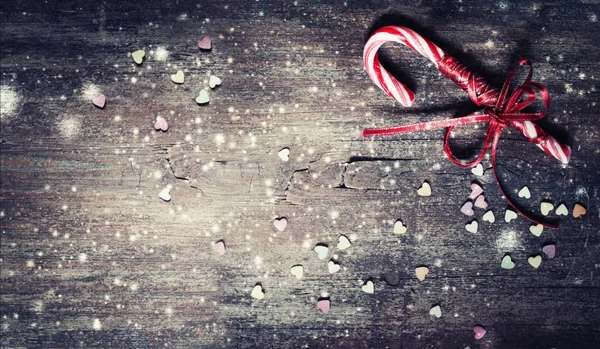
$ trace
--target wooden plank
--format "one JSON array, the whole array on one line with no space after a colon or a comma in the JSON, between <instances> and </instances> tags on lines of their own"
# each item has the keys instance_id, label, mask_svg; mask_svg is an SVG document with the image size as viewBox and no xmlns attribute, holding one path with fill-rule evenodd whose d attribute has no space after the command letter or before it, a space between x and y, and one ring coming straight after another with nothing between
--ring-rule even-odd
<instances>
[{"instance_id":1,"label":"wooden plank","mask_svg":"<svg viewBox=\"0 0 600 349\"><path fill-rule=\"evenodd\" d=\"M34 1L4 2L0 10L2 113L0 133L0 264L1 347L173 347L507 348L591 347L600 341L598 308L599 210L600 135L597 121L599 5L583 1L552 3L498 1L485 4L437 1L420 4L347 2L207 2L67 2L47 4ZM443 152L443 130L366 140L359 137L363 128L412 123L463 115L476 111L465 95L421 57L405 48L387 44L380 54L391 70L417 91L414 108L403 108L374 86L362 68L362 47L370 32L384 25L407 25L423 34L497 85L501 85L511 66L524 57L535 63L534 79L549 87L553 107L541 125L575 150L568 166L562 166L512 130L504 131L498 154L500 179L508 194L529 213L537 214L541 200L587 207L586 217L559 217L560 230L545 230L539 239L528 232L530 222L522 217L508 224L503 220L507 204L495 182L488 157L484 162L486 173L479 178L447 161ZM473 219L459 213L473 180L481 184L497 222L482 222L483 210L476 210L479 232L472 235L463 227ZM457 130L452 144L462 156L476 156L486 128ZM557 243L557 256L534 269L526 261L546 243ZM211 104L200 107L193 101L212 73L224 82L211 92ZM100 111L89 102L98 90L107 95L107 107ZM212 52L199 52L195 43L206 34L213 38ZM145 62L138 67L127 54L141 48L147 51ZM331 311L324 315L315 307L319 297L331 297ZM170 129L165 133L152 130L157 115L168 119ZM326 260L319 260L312 248L319 242L331 247ZM516 262L515 270L501 270L500 261L507 252ZM423 282L415 279L414 268L426 264L431 271ZM176 86L168 78L179 69L185 70L186 83ZM340 234L349 237L353 246L342 252L335 248ZM211 250L213 242L224 239L228 252L220 257ZM262 284L266 298L259 301L249 296L256 283ZM425 180L432 186L432 197L420 197L416 192ZM303 264L305 274L300 281L289 274L290 266ZM290 222L283 232L276 231L272 219L283 216ZM475 323L489 331L479 342L472 337ZM394 235L393 225L399 219L407 226L407 234ZM533 197L528 200L516 197L521 186L528 185ZM157 193L171 185L171 202L162 202ZM366 279L375 282L374 295L360 291ZM326 264L333 257L342 270L331 275ZM429 316L430 307L440 304L442 318ZM281 161L277 152L290 148L290 161ZM385 274L397 276L399 285L388 285Z\"/></svg>"}]
</instances>

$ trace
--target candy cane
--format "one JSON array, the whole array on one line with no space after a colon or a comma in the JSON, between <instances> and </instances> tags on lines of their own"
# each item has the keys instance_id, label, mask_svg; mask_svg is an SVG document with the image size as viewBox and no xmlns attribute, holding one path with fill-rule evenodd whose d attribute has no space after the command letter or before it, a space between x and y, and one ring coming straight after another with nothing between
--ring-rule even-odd
<instances>
[{"instance_id":1,"label":"candy cane","mask_svg":"<svg viewBox=\"0 0 600 349\"><path fill-rule=\"evenodd\" d=\"M381 64L378 58L378 49L387 42L396 42L401 43L418 52L434 63L437 68L469 94L470 98L478 105L488 107L494 107L497 102L501 92L491 86L482 78L478 76L447 54L439 47L410 29L396 26L387 26L378 30L370 37L365 46L363 56L364 65L367 72L376 85L403 105L407 107L411 106L414 100L414 93L405 85L392 76ZM571 151L570 147L563 145L530 120L510 119L509 124L519 130L527 139L536 144L547 153L565 164L569 161ZM389 131L369 129L362 134L367 135L399 133ZM476 166L475 162L469 164ZM530 72L528 83L531 76Z\"/></svg>"}]
</instances>

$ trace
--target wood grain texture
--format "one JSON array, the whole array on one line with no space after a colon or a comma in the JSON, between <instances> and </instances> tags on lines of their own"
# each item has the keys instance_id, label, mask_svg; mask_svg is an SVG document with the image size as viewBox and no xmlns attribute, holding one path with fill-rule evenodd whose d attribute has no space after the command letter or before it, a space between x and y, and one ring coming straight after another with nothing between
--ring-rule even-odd
<instances>
[{"instance_id":1,"label":"wood grain texture","mask_svg":"<svg viewBox=\"0 0 600 349\"><path fill-rule=\"evenodd\" d=\"M598 126L599 5L589 1L547 2L512 1L346 2L314 1L205 1L197 2L67 2L7 1L0 8L2 88L0 218L1 346L6 348L179 347L486 348L590 348L600 342L599 265L600 130ZM588 209L583 218L559 217L561 229L533 237L524 218L505 224L503 217L507 204L496 185L487 158L485 175L479 179L444 158L441 130L377 139L360 139L362 128L447 118L475 111L466 94L440 75L423 58L403 47L385 45L381 56L393 73L417 91L414 108L403 108L375 87L362 68L362 47L371 30L390 24L406 25L416 30L499 86L510 68L522 57L534 62L534 79L549 87L553 108L540 124L574 149L571 162L565 168L513 131L505 131L499 147L499 172L510 196L531 213L539 212L539 201L565 202L570 211L577 201ZM476 211L479 233L471 234L463 227L473 219L459 213L474 179L481 183L497 221L493 224L481 221L482 210ZM453 143L466 156L475 154L483 136L483 126L477 130L459 130ZM557 256L533 270L526 260L548 242L557 243ZM193 101L212 73L224 81L212 92L210 105L199 106ZM100 89L108 98L103 111L92 106L90 95ZM195 43L205 35L213 37L213 50L200 53ZM318 242L330 245L328 258L320 261L312 249ZM147 51L145 62L138 67L127 54L141 48ZM331 298L332 310L324 315L315 306L322 295ZM517 263L514 270L500 270L500 259L508 252ZM171 128L165 133L152 130L157 115L167 119ZM229 248L223 257L212 253L211 245L222 238ZM423 282L415 279L414 267L427 264L431 272ZM342 252L335 248L339 235L349 236L353 246ZM172 84L170 75L180 68L187 75L184 85ZM271 221L282 215L290 222L283 233L276 230ZM258 282L265 290L265 300L254 300L249 294ZM427 180L434 195L422 198L415 192ZM327 271L327 261L334 257L343 268L333 275ZM489 332L476 342L471 327L482 324ZM299 281L288 272L296 264L304 265L304 277ZM393 234L394 221L401 220L408 228L406 235ZM516 193L525 184L531 189L532 199L518 199ZM172 186L170 203L162 201L157 195L167 185ZM398 275L400 284L391 287L383 280L386 273ZM373 296L360 291L365 279L375 283ZM290 161L284 162L276 154L284 147L290 148ZM443 317L434 319L427 311L439 303Z\"/></svg>"}]
</instances>

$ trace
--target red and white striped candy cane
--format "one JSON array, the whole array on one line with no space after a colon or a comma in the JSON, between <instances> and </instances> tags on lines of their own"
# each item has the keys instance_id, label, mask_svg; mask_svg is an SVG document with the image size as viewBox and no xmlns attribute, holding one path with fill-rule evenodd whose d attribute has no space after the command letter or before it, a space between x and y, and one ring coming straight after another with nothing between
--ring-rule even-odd
<instances>
[{"instance_id":1,"label":"red and white striped candy cane","mask_svg":"<svg viewBox=\"0 0 600 349\"><path fill-rule=\"evenodd\" d=\"M367 72L376 85L403 105L407 107L411 106L414 100L414 93L405 85L392 76L381 64L378 58L378 49L387 42L396 42L401 43L418 52L434 63L437 68L469 94L475 104L486 107L495 107L501 92L491 86L482 78L478 76L447 54L439 47L410 29L397 26L387 26L378 30L370 37L365 46L363 56L364 65ZM517 129L527 138L549 154L564 164L568 163L571 151L570 147L563 145L530 120L520 120L515 118L508 121L509 124ZM410 125L405 127L377 129L365 129L364 136L398 133L413 132L417 130L408 126L414 126ZM535 90L539 85L530 82L531 72L527 81ZM480 161L475 161L467 164L474 166ZM428 128L435 127L432 123Z\"/></svg>"}]
</instances>

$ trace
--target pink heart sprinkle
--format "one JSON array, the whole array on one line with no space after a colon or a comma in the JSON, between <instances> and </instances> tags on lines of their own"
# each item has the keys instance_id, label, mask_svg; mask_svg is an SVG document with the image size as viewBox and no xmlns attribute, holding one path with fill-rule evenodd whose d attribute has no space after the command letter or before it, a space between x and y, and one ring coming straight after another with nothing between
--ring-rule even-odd
<instances>
[{"instance_id":1,"label":"pink heart sprinkle","mask_svg":"<svg viewBox=\"0 0 600 349\"><path fill-rule=\"evenodd\" d=\"M166 120L164 118L160 117L159 117L156 122L154 126L155 130L161 130L165 133L168 129L168 124Z\"/></svg>"},{"instance_id":2,"label":"pink heart sprinkle","mask_svg":"<svg viewBox=\"0 0 600 349\"><path fill-rule=\"evenodd\" d=\"M204 36L204 38L198 42L198 47L201 49L206 50L210 50L212 46L211 39L209 36Z\"/></svg>"},{"instance_id":3,"label":"pink heart sprinkle","mask_svg":"<svg viewBox=\"0 0 600 349\"><path fill-rule=\"evenodd\" d=\"M104 94L99 94L101 95L96 96L92 101L94 105L100 108L104 108L106 102L106 98Z\"/></svg>"},{"instance_id":4,"label":"pink heart sprinkle","mask_svg":"<svg viewBox=\"0 0 600 349\"><path fill-rule=\"evenodd\" d=\"M213 251L217 254L220 255L224 255L226 251L226 246L223 240L218 240L212 247Z\"/></svg>"},{"instance_id":5,"label":"pink heart sprinkle","mask_svg":"<svg viewBox=\"0 0 600 349\"><path fill-rule=\"evenodd\" d=\"M470 187L472 191L470 195L469 194L469 199L474 199L482 193L483 193L483 188L481 188L481 186L476 183L472 183Z\"/></svg>"},{"instance_id":6,"label":"pink heart sprinkle","mask_svg":"<svg viewBox=\"0 0 600 349\"><path fill-rule=\"evenodd\" d=\"M550 245L545 245L542 249L542 250L546 255L547 257L551 259L555 257L556 250L556 246L553 244L548 244Z\"/></svg>"},{"instance_id":7,"label":"pink heart sprinkle","mask_svg":"<svg viewBox=\"0 0 600 349\"><path fill-rule=\"evenodd\" d=\"M476 199L474 204L475 206L476 207L484 209L488 207L488 205L485 199L484 195L479 195Z\"/></svg>"},{"instance_id":8,"label":"pink heart sprinkle","mask_svg":"<svg viewBox=\"0 0 600 349\"><path fill-rule=\"evenodd\" d=\"M281 232L286 228L288 222L286 218L285 217L281 217L274 220L273 223L276 229Z\"/></svg>"},{"instance_id":9,"label":"pink heart sprinkle","mask_svg":"<svg viewBox=\"0 0 600 349\"><path fill-rule=\"evenodd\" d=\"M328 313L328 312L330 309L330 300L326 299L322 299L317 302L317 307L324 313Z\"/></svg>"},{"instance_id":10,"label":"pink heart sprinkle","mask_svg":"<svg viewBox=\"0 0 600 349\"><path fill-rule=\"evenodd\" d=\"M480 326L474 326L473 328L474 334L475 332L474 338L478 340L484 337L487 331L482 327Z\"/></svg>"},{"instance_id":11,"label":"pink heart sprinkle","mask_svg":"<svg viewBox=\"0 0 600 349\"><path fill-rule=\"evenodd\" d=\"M468 201L462 206L460 211L464 214L470 216L474 215L473 207L473 203L469 201Z\"/></svg>"}]
</instances>

